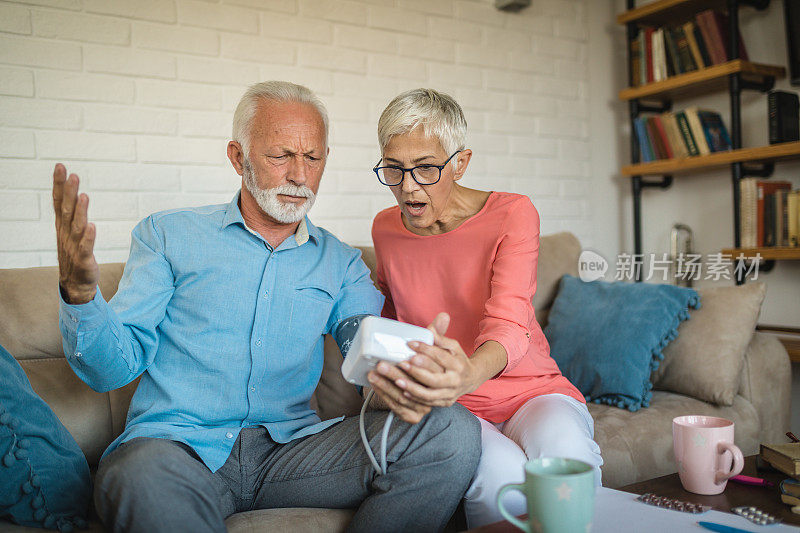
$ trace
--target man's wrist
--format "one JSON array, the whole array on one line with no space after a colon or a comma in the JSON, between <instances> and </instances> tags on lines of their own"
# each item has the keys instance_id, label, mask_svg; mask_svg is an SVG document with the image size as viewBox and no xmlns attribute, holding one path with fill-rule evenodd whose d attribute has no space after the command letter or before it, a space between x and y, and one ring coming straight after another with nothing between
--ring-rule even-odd
<instances>
[{"instance_id":1,"label":"man's wrist","mask_svg":"<svg viewBox=\"0 0 800 533\"><path fill-rule=\"evenodd\" d=\"M90 290L78 290L67 288L65 288L63 284L59 284L59 289L64 300L67 304L74 305L80 305L88 303L92 301L96 294L97 289L95 286Z\"/></svg>"}]
</instances>

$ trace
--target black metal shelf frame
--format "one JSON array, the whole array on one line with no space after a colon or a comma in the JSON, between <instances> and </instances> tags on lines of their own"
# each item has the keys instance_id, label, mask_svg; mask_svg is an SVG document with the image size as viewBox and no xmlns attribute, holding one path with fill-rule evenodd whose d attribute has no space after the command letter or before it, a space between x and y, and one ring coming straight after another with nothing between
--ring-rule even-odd
<instances>
[{"instance_id":1,"label":"black metal shelf frame","mask_svg":"<svg viewBox=\"0 0 800 533\"><path fill-rule=\"evenodd\" d=\"M761 84L742 79L741 73L729 74L728 87L730 101L731 119L730 132L732 149L741 149L741 91L746 90L769 91L774 85L774 78L768 78ZM741 243L739 210L740 204L740 181L747 176L771 177L774 167L774 163L767 163L757 166L740 163L731 164L733 201L734 244L737 249ZM646 188L657 188L665 190L671 186L673 179L671 175L664 175L660 181L644 181L641 175L631 176L633 199L634 253L636 258L642 254L641 233L641 203L642 191ZM764 11L768 6L771 0L728 0L729 39L727 50L729 59L739 59L739 22L738 9L742 4ZM630 141L631 155L633 164L641 162L641 151L635 131L634 121L643 112L659 113L670 111L673 102L665 96L658 105L642 103L637 98L629 101L630 124L631 130ZM631 44L637 38L638 24L635 20L626 24L628 68L628 80L630 88L634 86L631 51ZM759 265L759 270L766 272L774 268L774 260L768 260ZM736 281L737 285L745 282L743 272L739 269ZM626 0L626 7L629 11L635 8L635 0ZM641 269L634 269L636 282L642 281Z\"/></svg>"}]
</instances>

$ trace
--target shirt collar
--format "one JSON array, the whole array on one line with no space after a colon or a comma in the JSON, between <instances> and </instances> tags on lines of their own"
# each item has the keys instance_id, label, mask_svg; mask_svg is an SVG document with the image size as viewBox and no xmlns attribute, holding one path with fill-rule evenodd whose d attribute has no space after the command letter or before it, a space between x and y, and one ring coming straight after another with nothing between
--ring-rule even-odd
<instances>
[{"instance_id":1,"label":"shirt collar","mask_svg":"<svg viewBox=\"0 0 800 533\"><path fill-rule=\"evenodd\" d=\"M305 244L310 238L315 244L319 243L321 236L321 230L314 225L306 216L300 222L294 236L298 246ZM255 233L246 224L241 213L238 203L241 195L241 188L236 193L231 201L228 205L222 223L222 228L237 223L252 233Z\"/></svg>"}]
</instances>

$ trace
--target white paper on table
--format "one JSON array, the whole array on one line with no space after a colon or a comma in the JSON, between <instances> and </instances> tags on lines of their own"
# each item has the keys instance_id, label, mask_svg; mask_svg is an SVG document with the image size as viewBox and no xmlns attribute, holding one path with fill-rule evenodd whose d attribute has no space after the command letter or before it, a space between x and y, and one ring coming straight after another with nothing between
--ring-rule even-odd
<instances>
[{"instance_id":1,"label":"white paper on table","mask_svg":"<svg viewBox=\"0 0 800 533\"><path fill-rule=\"evenodd\" d=\"M710 531L696 524L700 521L712 522L758 533L770 533L799 532L800 528L781 523L765 526L759 526L742 517L732 513L726 513L714 510L699 514L686 513L645 504L636 500L638 495L598 486L595 497L595 512L591 532L596 533L673 533L681 531L706 532Z\"/></svg>"}]
</instances>

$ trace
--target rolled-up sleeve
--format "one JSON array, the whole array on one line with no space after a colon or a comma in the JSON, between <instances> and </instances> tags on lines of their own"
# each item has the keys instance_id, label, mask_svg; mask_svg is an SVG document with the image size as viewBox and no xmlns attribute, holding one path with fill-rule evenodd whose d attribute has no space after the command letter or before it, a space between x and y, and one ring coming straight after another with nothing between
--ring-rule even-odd
<instances>
[{"instance_id":1,"label":"rolled-up sleeve","mask_svg":"<svg viewBox=\"0 0 800 533\"><path fill-rule=\"evenodd\" d=\"M479 333L476 339L473 351L486 342L492 340L498 342L506 349L508 362L501 375L513 369L527 353L530 345L531 332L528 325L532 323L534 312L532 301L536 288L536 276L539 242L539 215L532 203L527 199L520 202L509 212L502 229L496 256L492 266L490 285L490 296L484 306L484 313L479 325Z\"/></svg>"},{"instance_id":2,"label":"rolled-up sleeve","mask_svg":"<svg viewBox=\"0 0 800 533\"><path fill-rule=\"evenodd\" d=\"M163 241L152 218L148 217L133 229L130 255L116 294L109 304L98 289L93 300L85 304L71 306L60 297L59 321L63 349L68 362L78 376L92 388L101 392L119 388L134 380L153 362L158 345L157 327L163 319L174 288L172 272L163 252Z\"/></svg>"}]
</instances>

